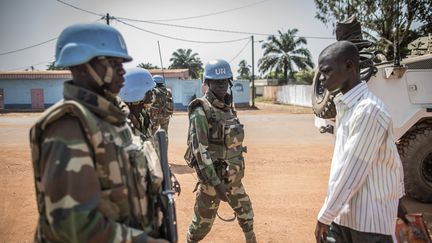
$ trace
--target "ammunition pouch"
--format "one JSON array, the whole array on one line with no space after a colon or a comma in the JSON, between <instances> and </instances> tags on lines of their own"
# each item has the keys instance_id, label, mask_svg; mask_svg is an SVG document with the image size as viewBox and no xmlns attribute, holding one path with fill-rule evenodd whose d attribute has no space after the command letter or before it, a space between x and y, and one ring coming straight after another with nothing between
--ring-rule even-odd
<instances>
[{"instance_id":1,"label":"ammunition pouch","mask_svg":"<svg viewBox=\"0 0 432 243\"><path fill-rule=\"evenodd\" d=\"M224 160L217 160L213 162L214 168L216 172L216 173L220 180L227 184L230 182L229 179L229 172L228 163Z\"/></svg>"}]
</instances>

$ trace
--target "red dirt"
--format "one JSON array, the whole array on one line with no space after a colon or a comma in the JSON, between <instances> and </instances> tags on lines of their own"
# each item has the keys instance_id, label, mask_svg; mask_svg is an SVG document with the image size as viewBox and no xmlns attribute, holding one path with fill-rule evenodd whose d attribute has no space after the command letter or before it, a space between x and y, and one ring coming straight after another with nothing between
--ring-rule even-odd
<instances>
[{"instance_id":1,"label":"red dirt","mask_svg":"<svg viewBox=\"0 0 432 243\"><path fill-rule=\"evenodd\" d=\"M313 125L313 116L309 114L291 114L295 113L310 113L309 109L260 104L260 110L247 110L239 111L239 118L245 123L246 131L245 145L249 146L246 156L246 175L244 179L245 188L251 198L255 214L255 231L259 242L314 242L313 233L317 215L325 196L333 146L331 135L321 135ZM40 113L0 114L0 143L2 150L0 161L0 193L0 242L32 242L37 216L37 210L35 202L33 177L27 133L30 126ZM183 158L186 145L187 119L185 113L176 113L170 124L170 145L169 158L174 172L181 183L183 193L176 198L179 236L179 242L184 242L186 231L191 218L195 196L192 192L196 182L196 177L192 170L185 165ZM214 226L203 242L244 242L240 227L235 222L226 222L216 219ZM220 209L220 215L231 218L232 210L224 203ZM21 117L32 120L18 124L14 120Z\"/></svg>"}]
</instances>

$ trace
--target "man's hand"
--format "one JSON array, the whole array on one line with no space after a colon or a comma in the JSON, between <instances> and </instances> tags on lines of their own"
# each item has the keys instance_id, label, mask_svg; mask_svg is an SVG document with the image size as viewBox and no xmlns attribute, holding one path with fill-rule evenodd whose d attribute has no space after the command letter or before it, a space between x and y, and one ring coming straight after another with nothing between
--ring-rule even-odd
<instances>
[{"instance_id":1,"label":"man's hand","mask_svg":"<svg viewBox=\"0 0 432 243\"><path fill-rule=\"evenodd\" d=\"M221 183L215 186L214 187L214 188L219 199L225 202L229 201L228 200L228 196L227 198L228 191L226 186L222 181Z\"/></svg>"},{"instance_id":2,"label":"man's hand","mask_svg":"<svg viewBox=\"0 0 432 243\"><path fill-rule=\"evenodd\" d=\"M400 198L398 206L398 213L397 217L401 219L405 224L409 225L410 223L408 219L406 218L407 212L407 210L403 204L402 205L402 201Z\"/></svg>"},{"instance_id":3,"label":"man's hand","mask_svg":"<svg viewBox=\"0 0 432 243\"><path fill-rule=\"evenodd\" d=\"M315 231L316 242L319 243L325 243L328 235L329 227L331 226L322 223L318 221L317 222L317 223Z\"/></svg>"}]
</instances>

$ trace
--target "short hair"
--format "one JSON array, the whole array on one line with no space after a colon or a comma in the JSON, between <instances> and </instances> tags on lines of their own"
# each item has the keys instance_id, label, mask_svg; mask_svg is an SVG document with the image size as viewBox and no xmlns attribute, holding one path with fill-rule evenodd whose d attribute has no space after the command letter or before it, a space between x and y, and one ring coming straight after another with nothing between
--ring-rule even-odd
<instances>
[{"instance_id":1,"label":"short hair","mask_svg":"<svg viewBox=\"0 0 432 243\"><path fill-rule=\"evenodd\" d=\"M333 43L328 46L321 52L320 56L325 55L329 55L333 58L335 58L339 61L345 61L349 59L350 61L351 59L355 66L356 65L359 66L359 52L357 47L352 43L348 41L338 41L334 43Z\"/></svg>"}]
</instances>

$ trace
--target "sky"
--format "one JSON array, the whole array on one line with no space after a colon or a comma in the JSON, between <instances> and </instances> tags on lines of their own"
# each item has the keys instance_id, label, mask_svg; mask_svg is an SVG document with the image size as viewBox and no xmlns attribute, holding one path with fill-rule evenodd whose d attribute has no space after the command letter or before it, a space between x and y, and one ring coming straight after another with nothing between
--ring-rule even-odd
<instances>
[{"instance_id":1,"label":"sky","mask_svg":"<svg viewBox=\"0 0 432 243\"><path fill-rule=\"evenodd\" d=\"M112 19L109 24L121 32L124 38L130 55L135 59L131 62L124 64L126 68L134 67L140 63L150 63L160 67L161 63L158 50L158 40L160 45L163 66L168 68L173 52L180 48L190 49L199 56L204 64L213 59L224 59L230 62L232 70L236 74L239 62L244 59L250 65L252 61L252 52L251 35L254 35L255 74L259 74L257 67L258 60L262 57L262 45L269 35L277 35L278 30L285 32L289 29L297 28L299 36L307 37L307 48L311 51L313 63L316 63L320 51L335 40L332 27L325 25L315 18L316 8L313 0L180 0L39 0L0 0L0 71L19 70L29 69L31 65L37 70L45 70L48 63L54 60L55 40L64 28L74 23L95 22L105 23L100 16L107 13L121 20ZM232 33L184 28L178 26L184 26L247 33ZM133 21L133 20L153 21L153 23ZM227 42L225 43L195 43L197 42ZM31 47L21 51L15 50ZM239 40L234 42L225 41Z\"/></svg>"}]
</instances>

